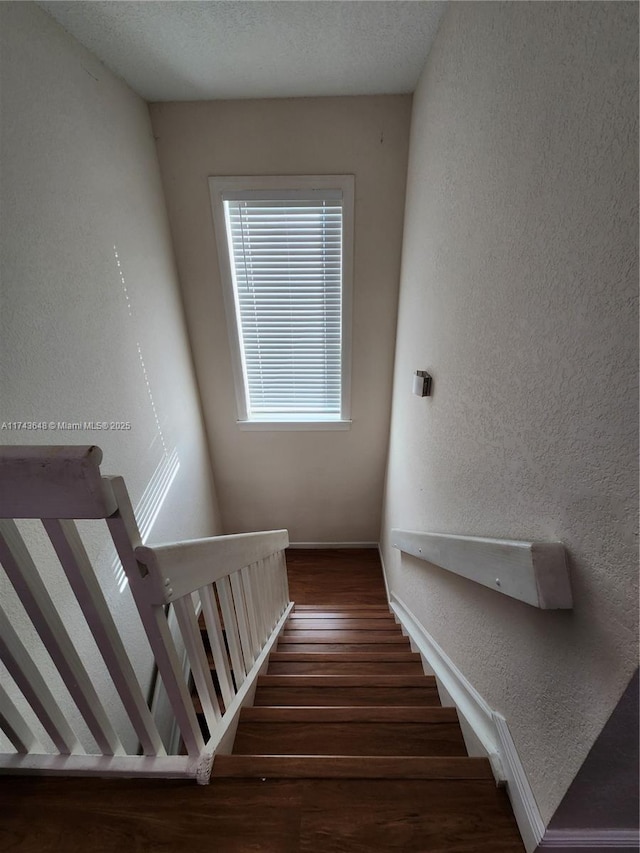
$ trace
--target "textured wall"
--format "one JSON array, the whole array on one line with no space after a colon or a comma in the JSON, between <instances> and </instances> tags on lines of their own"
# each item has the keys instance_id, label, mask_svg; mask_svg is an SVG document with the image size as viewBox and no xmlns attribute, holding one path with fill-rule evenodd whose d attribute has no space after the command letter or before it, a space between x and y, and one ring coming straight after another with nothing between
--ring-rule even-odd
<instances>
[{"instance_id":1,"label":"textured wall","mask_svg":"<svg viewBox=\"0 0 640 853\"><path fill-rule=\"evenodd\" d=\"M637 663L637 283L637 5L628 3L454 3L449 6L414 99L400 296L392 422L383 526L388 581L490 704L506 716L543 815L548 821L621 695ZM573 612L542 612L392 550L389 541L390 527L501 537L562 540L570 552L575 605ZM411 397L411 372L421 368L434 372L433 398Z\"/></svg>"},{"instance_id":2,"label":"textured wall","mask_svg":"<svg viewBox=\"0 0 640 853\"><path fill-rule=\"evenodd\" d=\"M287 527L292 541L378 541L388 431L410 109L410 96L339 98L154 104L151 109L181 282L225 527L228 532ZM227 333L207 181L209 175L278 174L343 174L355 174L355 268L353 310L352 429L344 432L248 432L238 429Z\"/></svg>"},{"instance_id":3,"label":"textured wall","mask_svg":"<svg viewBox=\"0 0 640 853\"><path fill-rule=\"evenodd\" d=\"M130 421L131 431L0 431L3 444L98 444L104 451L103 471L124 475L141 519L148 529L154 512L159 512L149 534L150 541L206 535L217 530L216 504L176 276L157 160L146 104L32 3L0 3L2 46L2 205L0 422L25 421ZM151 674L149 651L139 631L127 590L122 594L112 565L113 551L92 525L84 524L88 546L97 559L105 592L119 615L122 630L134 652L145 687ZM81 630L79 614L50 549L33 524L28 527L68 626L82 639L83 653L96 671L99 686L121 720L122 713L92 642ZM26 624L0 573L1 596L21 625ZM43 658L42 667L58 690L50 664Z\"/></svg>"}]
</instances>

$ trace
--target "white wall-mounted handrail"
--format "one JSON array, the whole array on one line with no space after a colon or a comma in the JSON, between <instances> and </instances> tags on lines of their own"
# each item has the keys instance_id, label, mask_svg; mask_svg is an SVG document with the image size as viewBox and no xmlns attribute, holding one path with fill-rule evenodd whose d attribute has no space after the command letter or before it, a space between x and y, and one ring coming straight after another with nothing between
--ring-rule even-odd
<instances>
[{"instance_id":1,"label":"white wall-mounted handrail","mask_svg":"<svg viewBox=\"0 0 640 853\"><path fill-rule=\"evenodd\" d=\"M432 533L394 529L390 532L392 544L397 549L511 597L542 609L569 609L573 606L566 551L563 543L507 540L451 534Z\"/></svg>"},{"instance_id":2,"label":"white wall-mounted handrail","mask_svg":"<svg viewBox=\"0 0 640 853\"><path fill-rule=\"evenodd\" d=\"M0 560L6 573L94 739L99 752L85 750L67 723L69 708L49 691L28 648L22 643L8 618L0 619L0 654L14 681L14 691L0 690L0 727L17 752L0 753L0 772L57 774L192 777L207 782L214 753L236 722L238 715L290 611L284 551L288 544L287 530L224 536L143 547L125 483L120 477L103 477L98 469L103 454L98 447L29 447L0 448L0 496ZM123 566L187 755L168 755L75 524L74 518L104 519ZM40 518L106 665L144 754L127 754L92 683L79 648L48 593L13 518ZM56 752L46 752L21 717L16 702L19 692L51 736ZM201 728L190 687L191 676L206 729ZM170 609L174 610L180 636L170 629ZM185 674L184 654L189 664Z\"/></svg>"}]
</instances>

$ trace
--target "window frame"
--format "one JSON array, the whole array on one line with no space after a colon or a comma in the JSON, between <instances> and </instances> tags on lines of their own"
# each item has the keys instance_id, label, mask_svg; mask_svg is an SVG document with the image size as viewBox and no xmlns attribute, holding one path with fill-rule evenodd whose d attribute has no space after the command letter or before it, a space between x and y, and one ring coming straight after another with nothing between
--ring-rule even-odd
<instances>
[{"instance_id":1,"label":"window frame","mask_svg":"<svg viewBox=\"0 0 640 853\"><path fill-rule=\"evenodd\" d=\"M280 175L276 176L211 176L208 180L229 340L239 428L251 430L324 430L349 429L351 424L351 364L354 236L354 210L355 180L353 175ZM311 199L314 191L341 190L342 198L341 379L341 408L339 417L328 418L297 415L268 418L249 418L247 392L239 330L239 313L232 275L229 244L224 206L225 198L234 194L265 190L286 191L308 191Z\"/></svg>"}]
</instances>

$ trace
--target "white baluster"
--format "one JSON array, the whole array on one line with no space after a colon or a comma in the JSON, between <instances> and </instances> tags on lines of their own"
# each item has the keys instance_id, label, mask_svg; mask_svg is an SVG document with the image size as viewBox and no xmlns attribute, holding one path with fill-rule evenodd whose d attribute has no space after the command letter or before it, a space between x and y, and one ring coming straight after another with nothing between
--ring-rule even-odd
<instances>
[{"instance_id":1,"label":"white baluster","mask_svg":"<svg viewBox=\"0 0 640 853\"><path fill-rule=\"evenodd\" d=\"M74 522L70 520L44 519L43 523L104 660L116 688L146 755L162 755L166 753L129 658L81 540Z\"/></svg>"},{"instance_id":2,"label":"white baluster","mask_svg":"<svg viewBox=\"0 0 640 853\"><path fill-rule=\"evenodd\" d=\"M188 656L193 676L209 731L213 730L221 715L220 710L210 672L198 622L190 594L174 602L175 612Z\"/></svg>"},{"instance_id":3,"label":"white baluster","mask_svg":"<svg viewBox=\"0 0 640 853\"><path fill-rule=\"evenodd\" d=\"M18 752L22 754L44 752L43 748L33 733L24 721L23 717L14 704L2 686L0 684L0 728L7 736Z\"/></svg>"},{"instance_id":4,"label":"white baluster","mask_svg":"<svg viewBox=\"0 0 640 853\"><path fill-rule=\"evenodd\" d=\"M248 621L243 592L243 586L240 572L234 572L229 577L230 582L233 595L234 606L238 627L243 656L247 673L250 670L255 659L252 653L252 643L248 625Z\"/></svg>"},{"instance_id":5,"label":"white baluster","mask_svg":"<svg viewBox=\"0 0 640 853\"><path fill-rule=\"evenodd\" d=\"M84 752L82 746L66 720L35 663L18 637L4 611L0 608L0 658L26 699L33 709L56 747L61 754L80 754Z\"/></svg>"},{"instance_id":6,"label":"white baluster","mask_svg":"<svg viewBox=\"0 0 640 853\"><path fill-rule=\"evenodd\" d=\"M249 634L254 661L260 652L261 646L261 641L260 632L258 624L257 599L254 595L254 587L252 579L251 567L247 566L240 570L240 575L246 606L248 621Z\"/></svg>"},{"instance_id":7,"label":"white baluster","mask_svg":"<svg viewBox=\"0 0 640 853\"><path fill-rule=\"evenodd\" d=\"M233 675L237 691L245 680L246 674L242 652L238 627L234 608L229 578L223 578L215 583L221 608L226 636L233 669Z\"/></svg>"},{"instance_id":8,"label":"white baluster","mask_svg":"<svg viewBox=\"0 0 640 853\"><path fill-rule=\"evenodd\" d=\"M217 607L212 586L202 588L199 592L204 617L216 673L220 686L225 707L228 708L232 701L235 694L232 682L228 658L224 644L224 640Z\"/></svg>"},{"instance_id":9,"label":"white baluster","mask_svg":"<svg viewBox=\"0 0 640 853\"><path fill-rule=\"evenodd\" d=\"M0 560L24 607L83 717L100 750L106 755L123 755L125 751L113 727L73 644L51 599L15 523L11 520L0 520Z\"/></svg>"},{"instance_id":10,"label":"white baluster","mask_svg":"<svg viewBox=\"0 0 640 853\"><path fill-rule=\"evenodd\" d=\"M151 595L154 590L149 591L146 570L138 564L133 550L140 542L140 537L126 487L122 478L114 477L110 481L118 502L118 512L107 520L112 538L126 574L162 680L173 709L188 755L194 757L200 756L204 748L204 743L187 686L184 679L181 665L162 605L152 604Z\"/></svg>"}]
</instances>

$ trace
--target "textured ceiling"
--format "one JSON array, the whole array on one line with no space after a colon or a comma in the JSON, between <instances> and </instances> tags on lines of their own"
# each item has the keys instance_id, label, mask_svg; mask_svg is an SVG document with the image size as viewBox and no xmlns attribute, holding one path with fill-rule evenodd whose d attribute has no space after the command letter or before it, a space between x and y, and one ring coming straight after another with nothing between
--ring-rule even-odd
<instances>
[{"instance_id":1,"label":"textured ceiling","mask_svg":"<svg viewBox=\"0 0 640 853\"><path fill-rule=\"evenodd\" d=\"M390 0L233 0L172 2L113 0L61 2L39 2L41 7L148 101L405 93L414 89L434 37L445 4L441 2Z\"/></svg>"}]
</instances>

